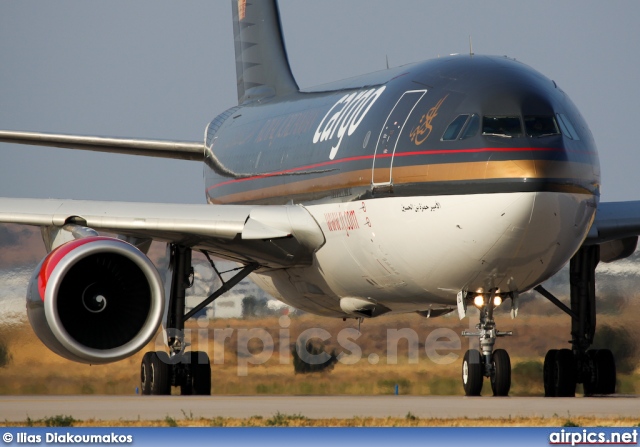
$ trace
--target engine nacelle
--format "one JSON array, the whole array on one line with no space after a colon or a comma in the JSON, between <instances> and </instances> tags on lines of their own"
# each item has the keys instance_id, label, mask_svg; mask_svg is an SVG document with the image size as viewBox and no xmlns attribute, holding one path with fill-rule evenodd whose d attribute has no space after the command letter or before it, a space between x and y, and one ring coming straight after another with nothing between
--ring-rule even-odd
<instances>
[{"instance_id":1,"label":"engine nacelle","mask_svg":"<svg viewBox=\"0 0 640 447\"><path fill-rule=\"evenodd\" d=\"M27 311L30 323L37 335L48 348L65 358L82 363L99 364L117 361L132 355L141 349L152 339L161 323L164 311L164 288L157 270L151 261L135 247L118 239L106 237L89 237L65 243L48 254L39 264L32 277L27 290Z\"/></svg>"}]
</instances>

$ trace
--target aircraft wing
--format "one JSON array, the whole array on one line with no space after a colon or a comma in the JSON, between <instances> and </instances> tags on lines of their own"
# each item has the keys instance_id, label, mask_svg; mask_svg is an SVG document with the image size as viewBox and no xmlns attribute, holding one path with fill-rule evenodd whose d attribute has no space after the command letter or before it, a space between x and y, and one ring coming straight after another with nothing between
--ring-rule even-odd
<instances>
[{"instance_id":1,"label":"aircraft wing","mask_svg":"<svg viewBox=\"0 0 640 447\"><path fill-rule=\"evenodd\" d=\"M276 268L309 265L312 261L312 256L325 242L324 234L315 220L304 207L295 205L279 206L165 204L145 203L84 201L51 199L30 199L0 198L0 223L10 223L32 225L52 229L61 229L66 226L85 227L141 240L155 240L174 243L208 251L221 257L244 263L257 263L262 266Z\"/></svg>"},{"instance_id":2,"label":"aircraft wing","mask_svg":"<svg viewBox=\"0 0 640 447\"><path fill-rule=\"evenodd\" d=\"M76 149L114 153L150 156L164 158L198 161L204 161L204 142L182 142L159 140L149 140L72 135L4 130L0 130L0 142L8 143Z\"/></svg>"},{"instance_id":3,"label":"aircraft wing","mask_svg":"<svg viewBox=\"0 0 640 447\"><path fill-rule=\"evenodd\" d=\"M599 244L611 241L640 235L640 201L629 201L625 202L607 202L599 204L595 219L585 243L588 245Z\"/></svg>"},{"instance_id":4,"label":"aircraft wing","mask_svg":"<svg viewBox=\"0 0 640 447\"><path fill-rule=\"evenodd\" d=\"M640 233L640 201L630 201L626 202L617 202L599 203L595 220L583 245L600 245L600 260L604 262L611 262L628 257L633 254L637 247L638 237Z\"/></svg>"}]
</instances>

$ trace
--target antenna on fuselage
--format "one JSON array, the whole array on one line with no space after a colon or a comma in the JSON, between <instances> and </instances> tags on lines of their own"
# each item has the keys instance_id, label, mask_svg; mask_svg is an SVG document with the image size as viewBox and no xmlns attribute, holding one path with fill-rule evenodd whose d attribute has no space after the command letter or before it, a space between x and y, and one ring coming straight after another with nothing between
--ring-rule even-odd
<instances>
[{"instance_id":1,"label":"antenna on fuselage","mask_svg":"<svg viewBox=\"0 0 640 447\"><path fill-rule=\"evenodd\" d=\"M388 71L389 67L389 62L388 55L386 55L386 68Z\"/></svg>"},{"instance_id":2,"label":"antenna on fuselage","mask_svg":"<svg viewBox=\"0 0 640 447\"><path fill-rule=\"evenodd\" d=\"M470 34L469 37L469 42L470 52L470 56L473 56L474 54L472 46L472 39Z\"/></svg>"}]
</instances>

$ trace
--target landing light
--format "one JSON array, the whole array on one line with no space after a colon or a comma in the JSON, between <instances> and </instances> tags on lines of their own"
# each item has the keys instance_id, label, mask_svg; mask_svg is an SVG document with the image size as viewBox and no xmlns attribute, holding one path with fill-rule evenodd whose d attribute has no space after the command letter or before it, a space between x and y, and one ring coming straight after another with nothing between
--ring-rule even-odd
<instances>
[{"instance_id":1,"label":"landing light","mask_svg":"<svg viewBox=\"0 0 640 447\"><path fill-rule=\"evenodd\" d=\"M474 305L479 308L482 308L485 304L485 300L483 295L479 294L474 297ZM495 295L497 296L494 296L493 301L494 307L497 307L502 303L503 299L499 296Z\"/></svg>"}]
</instances>

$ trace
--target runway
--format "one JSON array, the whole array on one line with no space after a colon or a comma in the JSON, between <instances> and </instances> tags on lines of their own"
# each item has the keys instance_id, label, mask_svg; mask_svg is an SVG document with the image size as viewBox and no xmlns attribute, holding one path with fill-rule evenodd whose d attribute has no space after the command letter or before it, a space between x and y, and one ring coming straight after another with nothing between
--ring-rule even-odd
<instances>
[{"instance_id":1,"label":"runway","mask_svg":"<svg viewBox=\"0 0 640 447\"><path fill-rule=\"evenodd\" d=\"M28 418L38 419L59 415L67 415L79 420L162 420L168 416L175 419L227 417L246 418L257 415L267 418L279 412L286 414L300 414L310 418L397 417L405 417L409 412L420 418L471 418L486 417L503 418L523 416L527 417L578 416L605 417L640 417L640 398L635 396L597 397L587 398L493 397L425 396L202 396L196 397L168 396L4 396L0 397L0 420L13 421L23 421Z\"/></svg>"}]
</instances>

